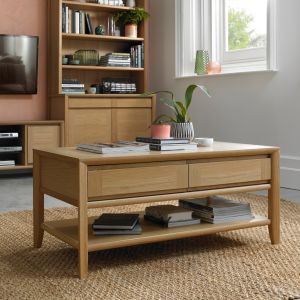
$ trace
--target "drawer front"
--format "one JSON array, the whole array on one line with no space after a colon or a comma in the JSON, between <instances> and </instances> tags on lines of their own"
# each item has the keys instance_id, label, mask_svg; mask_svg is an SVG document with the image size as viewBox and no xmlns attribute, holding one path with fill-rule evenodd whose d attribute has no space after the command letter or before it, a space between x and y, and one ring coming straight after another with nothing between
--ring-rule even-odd
<instances>
[{"instance_id":1,"label":"drawer front","mask_svg":"<svg viewBox=\"0 0 300 300\"><path fill-rule=\"evenodd\" d=\"M69 99L69 108L110 108L111 106L111 101L110 99L106 99L80 98L75 98L73 99Z\"/></svg>"},{"instance_id":2,"label":"drawer front","mask_svg":"<svg viewBox=\"0 0 300 300\"><path fill-rule=\"evenodd\" d=\"M88 171L88 197L95 197L132 194L168 190L184 189L188 188L188 165L184 164L175 165L153 166L116 169L100 170Z\"/></svg>"},{"instance_id":3,"label":"drawer front","mask_svg":"<svg viewBox=\"0 0 300 300\"><path fill-rule=\"evenodd\" d=\"M118 99L113 98L111 99L112 107L115 108L131 108L129 107L138 108L151 108L152 106L152 102L150 98L131 98L133 99L125 98L116 98Z\"/></svg>"},{"instance_id":4,"label":"drawer front","mask_svg":"<svg viewBox=\"0 0 300 300\"><path fill-rule=\"evenodd\" d=\"M271 160L268 158L261 159L238 160L234 161L225 161L204 163L200 163L190 164L189 169L189 187L202 187L216 185L226 184L243 183L256 181L269 180L271 177Z\"/></svg>"}]
</instances>

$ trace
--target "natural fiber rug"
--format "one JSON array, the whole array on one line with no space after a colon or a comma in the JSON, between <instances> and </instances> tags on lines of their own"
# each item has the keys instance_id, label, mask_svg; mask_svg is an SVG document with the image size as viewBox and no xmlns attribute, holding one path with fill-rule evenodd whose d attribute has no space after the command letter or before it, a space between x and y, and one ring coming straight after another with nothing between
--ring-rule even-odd
<instances>
[{"instance_id":1,"label":"natural fiber rug","mask_svg":"<svg viewBox=\"0 0 300 300\"><path fill-rule=\"evenodd\" d=\"M116 299L156 299L232 299L236 300L245 299L257 300L262 299L293 299L300 295L300 206L286 201L282 201L282 244L275 246L270 245L267 227L261 227L203 237L186 239L93 253L89 254L89 274L87 279L80 281L77 277L77 252L67 245L46 233L43 247L37 250L32 248L32 215L30 211L6 213L0 215L1 236L0 253L0 299ZM243 194L238 197L243 201L249 201L255 213L266 214L266 198ZM59 208L46 210L46 219L70 218L76 215L76 210L71 208ZM144 205L122 208L126 210L140 210ZM92 210L91 214L99 214L98 210ZM105 211L115 211L116 209L105 209ZM234 195L227 198L238 199Z\"/></svg>"}]
</instances>

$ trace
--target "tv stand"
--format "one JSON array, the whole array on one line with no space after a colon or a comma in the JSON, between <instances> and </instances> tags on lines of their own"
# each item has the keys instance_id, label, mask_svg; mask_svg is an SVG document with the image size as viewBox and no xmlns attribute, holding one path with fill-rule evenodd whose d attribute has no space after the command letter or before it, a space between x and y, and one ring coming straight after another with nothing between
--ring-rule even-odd
<instances>
[{"instance_id":1,"label":"tv stand","mask_svg":"<svg viewBox=\"0 0 300 300\"><path fill-rule=\"evenodd\" d=\"M0 122L0 133L18 133L17 137L12 136L2 137L0 140L0 147L18 147L16 151L8 149L0 151L0 161L15 161L15 165L0 165L0 172L5 171L32 169L33 165L33 148L59 147L64 145L64 134L63 130L64 126L64 121L12 121L10 122Z\"/></svg>"}]
</instances>

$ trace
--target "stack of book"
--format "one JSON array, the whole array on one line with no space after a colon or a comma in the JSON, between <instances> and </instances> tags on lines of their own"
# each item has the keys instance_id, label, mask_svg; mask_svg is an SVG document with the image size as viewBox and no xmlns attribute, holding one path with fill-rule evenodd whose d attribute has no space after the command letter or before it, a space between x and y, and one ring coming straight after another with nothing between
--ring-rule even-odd
<instances>
[{"instance_id":1,"label":"stack of book","mask_svg":"<svg viewBox=\"0 0 300 300\"><path fill-rule=\"evenodd\" d=\"M250 203L241 203L236 201L228 200L224 198L216 196L201 198L197 199L181 200L179 202L179 206L187 209L191 209L194 211L193 216L195 217L199 217L202 221L215 224L238 221L245 221L253 219L254 217L251 211Z\"/></svg>"},{"instance_id":2,"label":"stack of book","mask_svg":"<svg viewBox=\"0 0 300 300\"><path fill-rule=\"evenodd\" d=\"M62 32L64 33L68 33L85 34L87 30L86 28L87 24L87 22L91 22L90 21L88 14L87 14L82 11L74 10L68 7L67 5L63 4L62 9Z\"/></svg>"},{"instance_id":3,"label":"stack of book","mask_svg":"<svg viewBox=\"0 0 300 300\"><path fill-rule=\"evenodd\" d=\"M86 144L81 144L77 145L76 149L78 150L95 153L100 154L108 154L129 153L139 153L148 152L150 151L149 146L148 144L135 142L121 141L114 143L108 143Z\"/></svg>"},{"instance_id":4,"label":"stack of book","mask_svg":"<svg viewBox=\"0 0 300 300\"><path fill-rule=\"evenodd\" d=\"M130 67L131 63L130 54L128 53L108 53L104 56L101 56L99 64L100 66L113 67Z\"/></svg>"},{"instance_id":5,"label":"stack of book","mask_svg":"<svg viewBox=\"0 0 300 300\"><path fill-rule=\"evenodd\" d=\"M185 226L189 225L200 224L200 219L192 216L193 212L191 209L186 209L178 206L172 205L159 205L155 206L146 207L144 217L145 219L169 228L174 227Z\"/></svg>"},{"instance_id":6,"label":"stack of book","mask_svg":"<svg viewBox=\"0 0 300 300\"><path fill-rule=\"evenodd\" d=\"M136 140L137 142L148 143L150 146L150 150L155 151L170 151L191 150L196 150L197 148L197 143L190 142L190 140L186 139L178 139L174 138L162 139L147 137L137 137Z\"/></svg>"},{"instance_id":7,"label":"stack of book","mask_svg":"<svg viewBox=\"0 0 300 300\"><path fill-rule=\"evenodd\" d=\"M98 236L107 235L136 235L142 233L142 229L139 223L139 214L102 214L99 218L95 219L94 223L92 224L93 234Z\"/></svg>"},{"instance_id":8,"label":"stack of book","mask_svg":"<svg viewBox=\"0 0 300 300\"><path fill-rule=\"evenodd\" d=\"M132 46L130 50L131 63L131 67L138 68L144 68L144 43L143 43L140 45Z\"/></svg>"},{"instance_id":9,"label":"stack of book","mask_svg":"<svg viewBox=\"0 0 300 300\"><path fill-rule=\"evenodd\" d=\"M63 79L62 84L62 93L65 94L85 94L85 85L80 83L80 81L76 79Z\"/></svg>"}]
</instances>

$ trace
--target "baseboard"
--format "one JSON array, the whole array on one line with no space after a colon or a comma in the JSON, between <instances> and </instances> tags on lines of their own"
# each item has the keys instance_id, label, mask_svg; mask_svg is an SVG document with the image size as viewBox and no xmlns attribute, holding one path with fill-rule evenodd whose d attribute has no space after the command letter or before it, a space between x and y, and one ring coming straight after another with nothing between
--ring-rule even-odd
<instances>
[{"instance_id":1,"label":"baseboard","mask_svg":"<svg viewBox=\"0 0 300 300\"><path fill-rule=\"evenodd\" d=\"M281 158L281 187L300 190L300 157L296 156L282 155Z\"/></svg>"}]
</instances>

